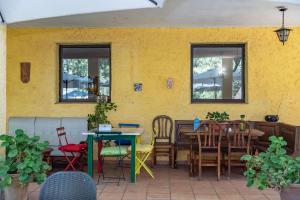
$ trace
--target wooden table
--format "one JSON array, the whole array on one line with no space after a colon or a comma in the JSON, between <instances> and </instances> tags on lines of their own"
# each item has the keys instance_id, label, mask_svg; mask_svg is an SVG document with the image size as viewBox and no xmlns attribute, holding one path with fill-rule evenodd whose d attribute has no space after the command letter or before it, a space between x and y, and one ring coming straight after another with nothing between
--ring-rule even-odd
<instances>
[{"instance_id":1,"label":"wooden table","mask_svg":"<svg viewBox=\"0 0 300 200\"><path fill-rule=\"evenodd\" d=\"M131 157L130 172L131 182L134 183L136 182L136 173L135 169L136 163L135 156L136 158L136 138L144 133L144 129L142 128L112 128L112 130L110 131L101 132L97 130L93 130L90 132L86 133L82 133L83 135L87 135L88 149L88 174L93 177L93 141L96 140L96 141L103 140L130 140L131 142Z\"/></svg>"},{"instance_id":2,"label":"wooden table","mask_svg":"<svg viewBox=\"0 0 300 200\"><path fill-rule=\"evenodd\" d=\"M197 134L196 131L193 130L193 127L183 127L179 130L180 134L182 134L189 137L195 136L196 138ZM251 129L251 136L255 138L259 137L264 135L264 132L260 130L256 129ZM225 133L224 134L225 136Z\"/></svg>"},{"instance_id":3,"label":"wooden table","mask_svg":"<svg viewBox=\"0 0 300 200\"><path fill-rule=\"evenodd\" d=\"M198 132L194 131L193 127L190 127L186 126L188 127L183 127L179 129L179 134L183 135L185 137L190 140L190 156L192 156L193 149L194 143L197 137L197 133ZM251 136L255 139L259 137L264 135L264 132L260 130L256 129L251 129ZM223 124L221 125L223 136L226 136L226 134L224 130L227 126L227 124ZM194 176L192 175L194 174L192 165L190 165L190 169L189 170L190 176Z\"/></svg>"}]
</instances>

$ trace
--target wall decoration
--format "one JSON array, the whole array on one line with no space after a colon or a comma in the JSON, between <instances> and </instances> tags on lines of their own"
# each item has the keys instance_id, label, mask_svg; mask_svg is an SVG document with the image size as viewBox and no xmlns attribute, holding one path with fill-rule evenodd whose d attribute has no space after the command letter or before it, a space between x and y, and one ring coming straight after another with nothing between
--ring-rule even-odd
<instances>
[{"instance_id":1,"label":"wall decoration","mask_svg":"<svg viewBox=\"0 0 300 200\"><path fill-rule=\"evenodd\" d=\"M24 83L28 83L30 80L30 71L31 63L29 62L22 62L20 63L21 69L21 81Z\"/></svg>"},{"instance_id":2,"label":"wall decoration","mask_svg":"<svg viewBox=\"0 0 300 200\"><path fill-rule=\"evenodd\" d=\"M174 82L173 78L169 77L167 80L167 87L168 89L172 89L174 84Z\"/></svg>"},{"instance_id":3,"label":"wall decoration","mask_svg":"<svg viewBox=\"0 0 300 200\"><path fill-rule=\"evenodd\" d=\"M138 92L142 91L142 83L134 83L134 91Z\"/></svg>"}]
</instances>

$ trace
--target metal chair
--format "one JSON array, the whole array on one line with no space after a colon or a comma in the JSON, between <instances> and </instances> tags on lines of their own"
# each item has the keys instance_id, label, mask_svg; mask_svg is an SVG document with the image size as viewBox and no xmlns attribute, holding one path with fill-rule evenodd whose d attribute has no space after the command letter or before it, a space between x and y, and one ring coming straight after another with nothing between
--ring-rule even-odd
<instances>
[{"instance_id":1,"label":"metal chair","mask_svg":"<svg viewBox=\"0 0 300 200\"><path fill-rule=\"evenodd\" d=\"M245 166L245 163L240 160L241 157L246 154L250 154L251 146L251 129L249 123L248 123L244 121L239 120L235 121L232 121L229 125L227 129L227 135L228 147L226 152L225 150L225 158L227 155L227 162L223 162L228 168L228 178L230 178L231 172L231 167L234 166Z\"/></svg>"},{"instance_id":2,"label":"metal chair","mask_svg":"<svg viewBox=\"0 0 300 200\"><path fill-rule=\"evenodd\" d=\"M120 123L118 124L119 128L139 128L140 126L139 124L131 123ZM131 145L131 142L128 140L116 140L115 143L121 145L127 146Z\"/></svg>"},{"instance_id":3,"label":"metal chair","mask_svg":"<svg viewBox=\"0 0 300 200\"><path fill-rule=\"evenodd\" d=\"M41 187L39 199L40 200L92 200L96 200L96 187L94 182L92 178L88 174L81 172L58 172L48 177Z\"/></svg>"},{"instance_id":4,"label":"metal chair","mask_svg":"<svg viewBox=\"0 0 300 200\"><path fill-rule=\"evenodd\" d=\"M156 137L155 133L153 133L149 144L136 144L136 155L135 160L136 158L136 164L135 168L136 170L136 174L139 174L142 167L146 170L146 171L153 179L155 178L154 175L153 171L147 166L146 162L147 160L153 152L154 144L154 138ZM131 146L130 147L129 145L128 150L131 151ZM132 157L131 159L133 159Z\"/></svg>"},{"instance_id":5,"label":"metal chair","mask_svg":"<svg viewBox=\"0 0 300 200\"><path fill-rule=\"evenodd\" d=\"M119 185L121 179L124 180L125 180L125 176L122 162L128 153L127 149L128 147L127 146L123 146L118 143L117 142L116 146L103 146L103 140L99 141L98 142L98 157L99 165L101 165L101 167L97 169L99 170L100 169L98 172L99 175L97 184L99 184L101 173L104 181L105 178L115 179L119 179L116 181L110 181L109 183L115 183L115 182ZM114 177L109 177L105 176L104 171L104 158L107 157L116 158L118 162L117 165L117 166L120 170L119 171L119 175ZM108 183L109 182L107 180L106 183Z\"/></svg>"},{"instance_id":6,"label":"metal chair","mask_svg":"<svg viewBox=\"0 0 300 200\"><path fill-rule=\"evenodd\" d=\"M156 136L155 139L154 143L153 156L153 164L156 165L156 157L159 156L168 156L169 160L169 164L173 169L174 167L174 145L171 140L172 140L173 126L173 121L169 116L163 115L159 115L153 119L152 126L153 131Z\"/></svg>"},{"instance_id":7,"label":"metal chair","mask_svg":"<svg viewBox=\"0 0 300 200\"><path fill-rule=\"evenodd\" d=\"M56 129L57 130L57 134L59 141L59 145L58 150L60 150L61 151L68 162L68 164L65 168L64 170L66 171L67 170L70 168L75 171L76 169L74 165L77 164L81 167L81 171L83 167L82 163L78 163L83 154L86 153L87 147L87 145L85 144L69 144L67 138L66 133L64 129L64 127L61 127ZM64 143L63 141L62 137L63 139L64 137Z\"/></svg>"}]
</instances>

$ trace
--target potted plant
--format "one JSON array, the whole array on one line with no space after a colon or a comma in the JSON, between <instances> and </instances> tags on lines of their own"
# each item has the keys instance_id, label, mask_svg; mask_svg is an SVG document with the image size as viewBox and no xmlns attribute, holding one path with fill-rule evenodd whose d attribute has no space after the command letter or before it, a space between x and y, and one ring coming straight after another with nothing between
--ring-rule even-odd
<instances>
[{"instance_id":1,"label":"potted plant","mask_svg":"<svg viewBox=\"0 0 300 200\"><path fill-rule=\"evenodd\" d=\"M27 186L29 182L35 182L41 184L45 180L47 171L50 170L50 166L45 162L43 160L43 152L48 146L48 142L44 142L40 143L38 136L30 137L24 133L24 131L19 129L15 131L15 136L5 135L0 135L0 141L2 142L1 147L6 148L6 159L2 158L0 160L0 188L3 189L4 187L5 200L18 200L23 199L26 195L27 190Z\"/></svg>"},{"instance_id":2,"label":"potted plant","mask_svg":"<svg viewBox=\"0 0 300 200\"><path fill-rule=\"evenodd\" d=\"M271 136L269 139L271 143L266 152L263 152L258 155L254 156L250 155L244 155L241 159L246 162L246 167L247 169L244 173L247 179L247 187L254 186L261 190L268 188L271 188L280 192L280 196L282 200L298 200L300 196L300 157L294 158L286 154L285 146L288 144L284 141L282 137Z\"/></svg>"},{"instance_id":3,"label":"potted plant","mask_svg":"<svg viewBox=\"0 0 300 200\"><path fill-rule=\"evenodd\" d=\"M96 106L95 107L95 113L93 114L89 114L88 117L88 129L90 130L98 127L99 124L105 124L110 123L107 116L107 113L112 110L116 112L117 106L115 103L105 102L98 102Z\"/></svg>"},{"instance_id":4,"label":"potted plant","mask_svg":"<svg viewBox=\"0 0 300 200\"><path fill-rule=\"evenodd\" d=\"M113 103L105 101L98 101L96 106L95 107L95 114L89 114L88 117L88 129L90 130L98 127L100 123L101 124L108 124L111 122L108 120L107 113L112 110L116 112L117 106L115 103ZM104 145L106 146L110 146L110 141L106 141Z\"/></svg>"},{"instance_id":5,"label":"potted plant","mask_svg":"<svg viewBox=\"0 0 300 200\"><path fill-rule=\"evenodd\" d=\"M243 131L245 130L245 124L244 123L240 123L240 130ZM240 119L241 121L245 121L246 115L242 114L241 116L240 114Z\"/></svg>"},{"instance_id":6,"label":"potted plant","mask_svg":"<svg viewBox=\"0 0 300 200\"><path fill-rule=\"evenodd\" d=\"M222 113L218 112L208 112L206 116L206 119L213 120L219 122L223 122L227 120L229 120L229 114L225 112Z\"/></svg>"}]
</instances>

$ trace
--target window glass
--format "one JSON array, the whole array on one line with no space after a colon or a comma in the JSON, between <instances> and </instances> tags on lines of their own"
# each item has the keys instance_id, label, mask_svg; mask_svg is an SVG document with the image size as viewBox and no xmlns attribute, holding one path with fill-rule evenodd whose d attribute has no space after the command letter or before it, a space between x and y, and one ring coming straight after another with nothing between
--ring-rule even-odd
<instances>
[{"instance_id":1,"label":"window glass","mask_svg":"<svg viewBox=\"0 0 300 200\"><path fill-rule=\"evenodd\" d=\"M71 102L76 101L80 102L89 101L96 101L97 96L104 95L110 100L111 71L110 60L110 46L106 45L92 45L80 46L64 45L60 47L60 66L61 71L60 78L60 101L69 101Z\"/></svg>"},{"instance_id":2,"label":"window glass","mask_svg":"<svg viewBox=\"0 0 300 200\"><path fill-rule=\"evenodd\" d=\"M245 102L244 71L244 45L192 45L192 82L192 102Z\"/></svg>"}]
</instances>

